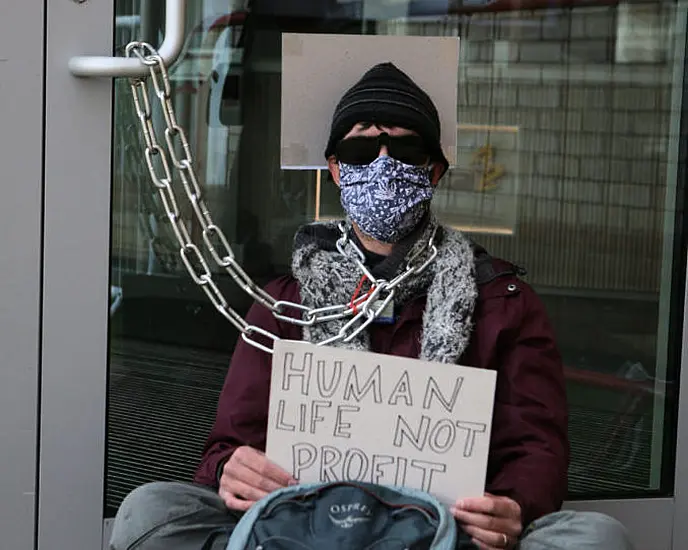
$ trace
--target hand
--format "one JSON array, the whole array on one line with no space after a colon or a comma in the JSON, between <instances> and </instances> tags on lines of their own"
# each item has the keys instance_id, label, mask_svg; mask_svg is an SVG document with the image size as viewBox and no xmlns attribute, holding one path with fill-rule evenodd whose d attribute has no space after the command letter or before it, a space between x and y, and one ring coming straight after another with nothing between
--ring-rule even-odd
<instances>
[{"instance_id":1,"label":"hand","mask_svg":"<svg viewBox=\"0 0 688 550\"><path fill-rule=\"evenodd\" d=\"M461 499L451 508L451 512L458 521L465 532L472 537L477 546L482 550L512 549L517 545L522 529L521 508L514 500L504 497L487 494L483 497Z\"/></svg>"},{"instance_id":2,"label":"hand","mask_svg":"<svg viewBox=\"0 0 688 550\"><path fill-rule=\"evenodd\" d=\"M263 453L249 446L243 446L238 448L224 465L220 481L219 494L228 508L241 511L246 511L256 502L273 491L298 482L284 470L267 459Z\"/></svg>"}]
</instances>

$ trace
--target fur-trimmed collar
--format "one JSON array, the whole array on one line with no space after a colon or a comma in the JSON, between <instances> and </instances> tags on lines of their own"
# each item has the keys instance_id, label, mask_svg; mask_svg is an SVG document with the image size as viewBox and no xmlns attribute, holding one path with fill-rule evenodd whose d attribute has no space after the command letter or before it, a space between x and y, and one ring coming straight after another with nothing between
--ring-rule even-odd
<instances>
[{"instance_id":1,"label":"fur-trimmed collar","mask_svg":"<svg viewBox=\"0 0 688 550\"><path fill-rule=\"evenodd\" d=\"M461 232L439 226L435 239L439 254L425 272L402 283L395 297L396 308L425 293L426 297L420 359L446 363L457 363L468 345L472 329L472 319L478 292L476 283L473 245ZM335 221L304 226L296 235L292 265L293 274L299 285L303 305L312 308L349 303L361 280L361 274L354 262L337 251L335 242L341 234ZM437 221L432 217L411 236L397 245L394 252L375 267L374 276L381 277L380 271L387 271L387 280L406 269L406 260L423 248L438 225ZM304 340L317 343L337 334L348 320L337 320L304 328ZM360 350L370 350L369 332L364 331L348 343L339 342L333 345Z\"/></svg>"}]
</instances>

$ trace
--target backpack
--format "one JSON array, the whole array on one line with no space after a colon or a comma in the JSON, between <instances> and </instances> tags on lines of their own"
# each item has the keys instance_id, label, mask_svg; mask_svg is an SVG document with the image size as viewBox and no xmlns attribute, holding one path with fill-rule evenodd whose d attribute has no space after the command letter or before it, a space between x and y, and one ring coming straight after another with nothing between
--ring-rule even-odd
<instances>
[{"instance_id":1,"label":"backpack","mask_svg":"<svg viewBox=\"0 0 688 550\"><path fill-rule=\"evenodd\" d=\"M293 486L275 491L254 505L233 528L226 550L345 550L477 550L470 537L461 530L447 509L429 494L416 490L357 482L332 482Z\"/></svg>"}]
</instances>

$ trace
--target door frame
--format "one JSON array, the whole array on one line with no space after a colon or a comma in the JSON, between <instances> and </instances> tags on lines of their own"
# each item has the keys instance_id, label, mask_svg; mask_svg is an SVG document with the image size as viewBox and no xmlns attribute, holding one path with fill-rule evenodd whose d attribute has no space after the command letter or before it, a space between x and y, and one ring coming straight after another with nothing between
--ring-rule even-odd
<instances>
[{"instance_id":1,"label":"door frame","mask_svg":"<svg viewBox=\"0 0 688 550\"><path fill-rule=\"evenodd\" d=\"M78 548L86 550L102 548L107 380L111 161L113 80L104 78L78 79L70 74L67 64L72 56L88 54L109 55L113 49L114 2L48 1L46 5L47 15L45 142L45 179L43 255L42 382L40 414L40 446L37 550Z\"/></svg>"},{"instance_id":2,"label":"door frame","mask_svg":"<svg viewBox=\"0 0 688 550\"><path fill-rule=\"evenodd\" d=\"M113 51L114 3L68 1L46 2L45 117L42 314L40 415L38 516L36 532L38 550L58 548L103 549L110 523L103 520L106 435L106 409L108 374L108 312L110 249L113 83L109 78L76 78L68 70L69 59L80 54L107 55ZM688 406L680 406L675 498L572 502L566 503L566 508L602 511L618 518L627 525L640 550L675 550L688 547L688 522L673 520L688 515ZM687 338L688 293L684 297L684 342ZM680 405L688 402L688 387L680 388ZM682 366L688 364L688 345L682 351Z\"/></svg>"}]
</instances>

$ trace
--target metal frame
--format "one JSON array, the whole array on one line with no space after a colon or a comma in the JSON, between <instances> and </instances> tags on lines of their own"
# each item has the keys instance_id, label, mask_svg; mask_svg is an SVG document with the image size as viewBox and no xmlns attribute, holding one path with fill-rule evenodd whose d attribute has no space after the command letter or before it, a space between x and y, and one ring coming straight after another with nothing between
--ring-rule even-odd
<instances>
[{"instance_id":1,"label":"metal frame","mask_svg":"<svg viewBox=\"0 0 688 550\"><path fill-rule=\"evenodd\" d=\"M673 540L672 550L682 550L688 547L688 522L684 519L688 517L688 381L682 379L679 388L679 392L676 452L674 504L673 509L673 526L672 530ZM681 356L681 374L685 373L688 366L688 321L688 284L686 284L684 299L684 307L682 341L683 345ZM685 135L682 135L681 140L685 149ZM686 281L688 281L688 265L686 271ZM685 152L681 152L683 156L685 161Z\"/></svg>"},{"instance_id":2,"label":"metal frame","mask_svg":"<svg viewBox=\"0 0 688 550\"><path fill-rule=\"evenodd\" d=\"M36 455L40 336L41 242L43 176L42 144L43 136L44 77L43 72L45 40L44 25L45 0L25 0L12 7L12 17L0 17L0 118L3 122L0 128L0 164L3 168L3 195L0 203L0 288L0 437L0 547L20 549L32 548L34 542L36 478Z\"/></svg>"},{"instance_id":3,"label":"metal frame","mask_svg":"<svg viewBox=\"0 0 688 550\"><path fill-rule=\"evenodd\" d=\"M669 358L672 351L669 347L673 305L672 302L674 291L672 283L675 275L672 261L676 250L675 233L677 218L682 215L682 211L675 208L679 199L677 192L682 184L679 173L681 158L680 145L677 143L669 148L664 209L665 215L663 230L663 244L658 315L657 340L660 344L657 349L657 369L655 375L655 389L658 395L664 395L667 389L666 377L670 364ZM671 113L681 113L685 100L683 91L686 74L686 61L688 2L677 2L676 7L674 26L672 90ZM666 420L665 399L656 397L653 408L651 461L655 461L662 456L665 436L659 430ZM669 131L671 136L680 136L684 116L672 116ZM658 487L661 476L661 468L652 467L651 482L652 486Z\"/></svg>"},{"instance_id":4,"label":"metal frame","mask_svg":"<svg viewBox=\"0 0 688 550\"><path fill-rule=\"evenodd\" d=\"M42 381L40 455L40 483L37 546L39 550L66 549L93 550L101 547L104 476L108 335L109 258L112 97L112 79L77 79L68 70L69 57L89 51L110 52L113 48L114 4L110 2L47 2L45 187Z\"/></svg>"},{"instance_id":5,"label":"metal frame","mask_svg":"<svg viewBox=\"0 0 688 550\"><path fill-rule=\"evenodd\" d=\"M685 520L688 515L688 381L683 375L688 367L688 297L688 262L686 262L685 269L683 305L681 348L678 397L677 434L674 478L673 541L673 548L677 550L688 547L688 524ZM676 200L679 209L685 219L677 220L675 227L679 241L674 251L682 253L685 262L688 257L686 248L688 244L685 218L688 181L688 100L685 95L681 107L681 120L677 135L678 141L678 187L679 193ZM688 83L688 60L685 61L682 83L685 90ZM688 49L688 35L685 39Z\"/></svg>"},{"instance_id":6,"label":"metal frame","mask_svg":"<svg viewBox=\"0 0 688 550\"><path fill-rule=\"evenodd\" d=\"M23 22L1 20L8 44L24 43L21 55L27 62L17 63L0 92L0 101L10 93L19 97L26 109L13 109L18 123L3 126L13 131L11 145L0 152L9 181L18 181L0 202L0 219L7 223L8 240L0 244L3 291L0 312L2 357L12 357L10 378L0 369L0 413L0 448L5 448L5 423L9 417L9 436L28 437L0 470L0 493L8 486L26 499L3 499L0 524L4 545L8 535L18 537L14 548L26 548L26 530L32 516L19 517L33 499L33 480L26 477L34 454L36 388L30 386L38 375L38 333L42 328L40 415L40 478L36 540L38 550L73 548L88 550L104 547L110 522L102 519L103 504L107 376L112 97L112 82L108 79L75 79L68 70L69 59L87 52L112 52L113 5L106 2L54 2L25 0L19 9ZM604 501L568 502L566 508L601 511L618 518L626 524L640 550L676 550L688 547L688 523L682 520L688 512L688 385L680 391L675 498ZM47 9L45 143L45 170L42 323L39 328L40 162L28 163L24 152L34 150L42 135L39 109L26 120L26 112L39 105L43 79L36 76L43 48L31 48L24 38L42 17L42 9ZM684 295L683 340L688 340L688 294ZM683 348L682 365L688 365L688 349ZM22 474L18 485L11 476ZM16 421L18 410L27 415Z\"/></svg>"}]
</instances>

